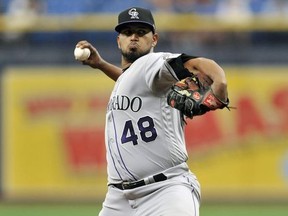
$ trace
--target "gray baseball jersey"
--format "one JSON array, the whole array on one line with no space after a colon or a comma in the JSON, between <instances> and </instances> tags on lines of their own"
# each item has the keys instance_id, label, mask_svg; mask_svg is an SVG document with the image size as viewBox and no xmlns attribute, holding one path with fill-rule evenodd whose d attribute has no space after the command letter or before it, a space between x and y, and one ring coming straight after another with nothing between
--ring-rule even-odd
<instances>
[{"instance_id":1,"label":"gray baseball jersey","mask_svg":"<svg viewBox=\"0 0 288 216\"><path fill-rule=\"evenodd\" d=\"M108 190L99 216L173 216L177 215L188 216L199 216L200 194L200 186L196 177L189 169L186 163L187 157L183 128L184 124L181 115L178 110L171 108L167 103L166 92L180 77L188 75L174 71L170 61L177 62L181 54L161 53L150 53L138 59L118 78L111 95L107 111L105 137L107 151L108 173ZM119 188L117 183L127 182L140 182L150 183L130 189ZM156 181L154 177L159 174L166 177L165 181ZM154 183L150 182L152 176Z\"/></svg>"},{"instance_id":2,"label":"gray baseball jersey","mask_svg":"<svg viewBox=\"0 0 288 216\"><path fill-rule=\"evenodd\" d=\"M159 173L184 162L188 159L185 144L183 128L183 122L181 119L179 111L170 107L167 103L166 92L178 79L175 73L168 62L171 59L176 58L181 54L161 53L150 53L138 59L118 78L111 95L107 110L106 121L105 137L107 153L108 173L108 183L118 183L124 181L134 181Z\"/></svg>"}]
</instances>

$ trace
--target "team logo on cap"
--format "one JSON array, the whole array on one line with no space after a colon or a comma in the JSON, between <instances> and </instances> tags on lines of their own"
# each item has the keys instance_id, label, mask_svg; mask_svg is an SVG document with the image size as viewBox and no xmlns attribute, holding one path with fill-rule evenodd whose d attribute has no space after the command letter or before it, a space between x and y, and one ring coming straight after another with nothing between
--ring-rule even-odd
<instances>
[{"instance_id":1,"label":"team logo on cap","mask_svg":"<svg viewBox=\"0 0 288 216\"><path fill-rule=\"evenodd\" d=\"M136 9L137 8L133 8L129 10L128 13L131 17L129 18L134 19L139 19L138 14L139 16L139 14Z\"/></svg>"}]
</instances>

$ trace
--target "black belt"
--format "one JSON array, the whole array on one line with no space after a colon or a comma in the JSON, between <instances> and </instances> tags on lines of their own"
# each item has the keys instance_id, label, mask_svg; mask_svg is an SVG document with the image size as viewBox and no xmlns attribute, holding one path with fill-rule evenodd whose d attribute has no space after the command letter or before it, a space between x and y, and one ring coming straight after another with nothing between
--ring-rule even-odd
<instances>
[{"instance_id":1,"label":"black belt","mask_svg":"<svg viewBox=\"0 0 288 216\"><path fill-rule=\"evenodd\" d=\"M158 182L167 180L167 177L162 173L152 176L152 182L150 181L146 181L143 179L138 181L130 182L124 182L116 184L110 184L121 190L132 189L146 185L154 182Z\"/></svg>"}]
</instances>

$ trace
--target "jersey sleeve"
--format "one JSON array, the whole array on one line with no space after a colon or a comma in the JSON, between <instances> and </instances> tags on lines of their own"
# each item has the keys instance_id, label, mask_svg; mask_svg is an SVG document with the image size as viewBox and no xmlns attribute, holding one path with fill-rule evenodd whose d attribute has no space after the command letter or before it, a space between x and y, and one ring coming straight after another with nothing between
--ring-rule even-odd
<instances>
[{"instance_id":1,"label":"jersey sleeve","mask_svg":"<svg viewBox=\"0 0 288 216\"><path fill-rule=\"evenodd\" d=\"M184 63L189 60L197 57L184 54L182 54L177 57L178 58L174 58L169 61L168 62L171 67L173 70L179 81L187 77L191 76L191 74L188 69L187 70L184 66Z\"/></svg>"},{"instance_id":2,"label":"jersey sleeve","mask_svg":"<svg viewBox=\"0 0 288 216\"><path fill-rule=\"evenodd\" d=\"M190 59L194 58L196 57L186 55L184 54L180 54L162 53L161 57L155 58L157 56L150 55L147 61L148 63L146 69L146 75L145 75L147 83L150 88L154 93L161 94L165 93L175 82L192 75L186 68L185 69L183 64Z\"/></svg>"}]
</instances>

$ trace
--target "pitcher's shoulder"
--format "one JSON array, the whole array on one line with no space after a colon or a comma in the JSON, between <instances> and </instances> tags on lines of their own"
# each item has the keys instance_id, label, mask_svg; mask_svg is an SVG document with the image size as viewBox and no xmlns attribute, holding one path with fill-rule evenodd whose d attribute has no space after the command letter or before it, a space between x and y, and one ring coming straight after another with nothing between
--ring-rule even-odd
<instances>
[{"instance_id":1,"label":"pitcher's shoulder","mask_svg":"<svg viewBox=\"0 0 288 216\"><path fill-rule=\"evenodd\" d=\"M160 60L165 61L169 59L177 58L177 57L182 54L175 53L163 52L152 52L154 53L150 53L146 55L141 58L143 61L147 60L152 61L150 60L155 61Z\"/></svg>"}]
</instances>

